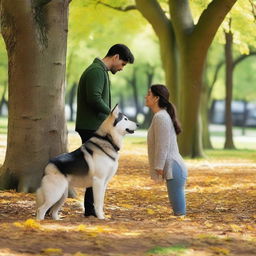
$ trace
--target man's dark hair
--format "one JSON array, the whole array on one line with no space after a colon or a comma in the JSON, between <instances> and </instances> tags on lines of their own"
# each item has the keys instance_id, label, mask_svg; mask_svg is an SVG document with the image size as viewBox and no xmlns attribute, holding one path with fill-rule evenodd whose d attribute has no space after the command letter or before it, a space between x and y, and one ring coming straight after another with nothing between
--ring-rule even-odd
<instances>
[{"instance_id":1,"label":"man's dark hair","mask_svg":"<svg viewBox=\"0 0 256 256\"><path fill-rule=\"evenodd\" d=\"M117 54L119 54L119 58L126 62L133 63L134 61L134 57L130 50L126 45L122 44L114 44L109 50L106 56L107 57L113 56Z\"/></svg>"}]
</instances>

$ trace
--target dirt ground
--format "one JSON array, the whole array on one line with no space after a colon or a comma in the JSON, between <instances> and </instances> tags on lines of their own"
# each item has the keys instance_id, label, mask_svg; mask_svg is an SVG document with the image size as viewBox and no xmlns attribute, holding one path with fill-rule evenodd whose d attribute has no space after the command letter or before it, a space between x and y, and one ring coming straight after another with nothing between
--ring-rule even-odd
<instances>
[{"instance_id":1,"label":"dirt ground","mask_svg":"<svg viewBox=\"0 0 256 256\"><path fill-rule=\"evenodd\" d=\"M23 256L28 255L46 255L57 256L61 255L84 256L114 256L129 255L133 256L166 255L193 255L228 255L251 256L256 255L256 200L255 179L256 169L254 165L221 162L214 166L200 161L196 162L189 162L189 177L186 189L187 199L187 216L183 218L173 217L164 184L154 184L148 177L148 168L145 147L137 145L122 150L118 172L109 185L106 196L105 205L106 220L99 220L93 217L87 218L83 217L82 201L84 192L82 188L77 189L78 199L68 199L61 211L62 220L54 221L49 218L39 222L35 221L35 195L16 193L12 191L0 191L0 255L10 256L15 255Z\"/></svg>"}]
</instances>

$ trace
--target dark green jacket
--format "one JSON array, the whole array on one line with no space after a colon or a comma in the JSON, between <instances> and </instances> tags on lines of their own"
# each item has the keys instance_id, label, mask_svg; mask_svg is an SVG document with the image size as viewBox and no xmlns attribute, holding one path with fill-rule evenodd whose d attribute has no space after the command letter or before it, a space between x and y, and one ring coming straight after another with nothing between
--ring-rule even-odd
<instances>
[{"instance_id":1,"label":"dark green jacket","mask_svg":"<svg viewBox=\"0 0 256 256\"><path fill-rule=\"evenodd\" d=\"M76 125L76 129L80 129L97 130L100 125L104 121L111 110L110 82L107 70L105 65L101 60L96 58L90 66L85 70L80 79L78 87L77 100L77 110Z\"/></svg>"}]
</instances>

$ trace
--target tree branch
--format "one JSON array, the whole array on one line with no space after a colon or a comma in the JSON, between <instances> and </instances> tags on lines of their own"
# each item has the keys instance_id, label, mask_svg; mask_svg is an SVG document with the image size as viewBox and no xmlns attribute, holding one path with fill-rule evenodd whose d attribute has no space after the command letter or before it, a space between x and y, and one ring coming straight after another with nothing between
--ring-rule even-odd
<instances>
[{"instance_id":1,"label":"tree branch","mask_svg":"<svg viewBox=\"0 0 256 256\"><path fill-rule=\"evenodd\" d=\"M209 87L208 94L208 98L209 96L209 99L211 94L216 81L217 81L218 75L220 70L224 63L224 61L222 61L218 63L216 68L215 71L213 79L211 85Z\"/></svg>"},{"instance_id":2,"label":"tree branch","mask_svg":"<svg viewBox=\"0 0 256 256\"><path fill-rule=\"evenodd\" d=\"M251 52L247 55L242 55L237 58L233 63L233 68L234 68L241 62L247 58L251 56L256 55L256 52Z\"/></svg>"},{"instance_id":3,"label":"tree branch","mask_svg":"<svg viewBox=\"0 0 256 256\"><path fill-rule=\"evenodd\" d=\"M254 17L254 22L256 22L256 4L252 1L254 0L249 0L250 3L252 8L252 13Z\"/></svg>"},{"instance_id":4,"label":"tree branch","mask_svg":"<svg viewBox=\"0 0 256 256\"><path fill-rule=\"evenodd\" d=\"M106 3L99 1L97 1L96 5L99 4L103 5L112 9L124 12L132 10L136 10L137 9L135 5L131 5L124 7L116 7Z\"/></svg>"},{"instance_id":5,"label":"tree branch","mask_svg":"<svg viewBox=\"0 0 256 256\"><path fill-rule=\"evenodd\" d=\"M164 10L161 7L158 1L156 0L135 0L137 9L152 26L157 36L162 38L168 33L165 31L171 31L173 30L171 22L165 14Z\"/></svg>"},{"instance_id":6,"label":"tree branch","mask_svg":"<svg viewBox=\"0 0 256 256\"><path fill-rule=\"evenodd\" d=\"M39 6L39 8L45 5L46 5L52 1L53 0L34 0L34 6L38 8Z\"/></svg>"},{"instance_id":7,"label":"tree branch","mask_svg":"<svg viewBox=\"0 0 256 256\"><path fill-rule=\"evenodd\" d=\"M215 71L213 79L211 85L209 87L208 96L210 97L211 94L215 83L217 79L219 72L221 68L224 63L224 61L220 61L222 62L219 62ZM237 58L236 59L233 63L233 69L241 62L247 58L251 56L252 56L256 55L256 52L251 52L247 55L242 55Z\"/></svg>"},{"instance_id":8,"label":"tree branch","mask_svg":"<svg viewBox=\"0 0 256 256\"><path fill-rule=\"evenodd\" d=\"M182 37L186 35L186 34L190 34L193 31L194 25L193 17L192 16L191 11L188 0L171 0L173 1L169 1L169 5L172 22L175 29L177 33L175 34Z\"/></svg>"},{"instance_id":9,"label":"tree branch","mask_svg":"<svg viewBox=\"0 0 256 256\"><path fill-rule=\"evenodd\" d=\"M198 22L193 32L193 36L195 39L198 38L204 38L203 42L199 45L201 49L205 49L207 50L213 39L219 27L237 0L212 0L212 1L208 6L203 12L200 17Z\"/></svg>"}]
</instances>

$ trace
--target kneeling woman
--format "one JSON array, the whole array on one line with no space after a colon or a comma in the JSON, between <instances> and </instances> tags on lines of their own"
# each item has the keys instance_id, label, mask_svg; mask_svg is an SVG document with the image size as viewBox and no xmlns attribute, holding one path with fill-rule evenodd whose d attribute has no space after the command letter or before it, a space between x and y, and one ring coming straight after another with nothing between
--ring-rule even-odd
<instances>
[{"instance_id":1,"label":"kneeling woman","mask_svg":"<svg viewBox=\"0 0 256 256\"><path fill-rule=\"evenodd\" d=\"M148 133L147 141L148 147L148 155L151 179L158 180L159 178L166 179L169 199L175 216L179 216L186 215L185 185L187 177L187 169L179 152L177 141L177 135L182 131L177 120L175 108L171 102L169 102L169 93L167 88L163 85L152 85L149 90L147 95L145 96L146 104L152 111L154 114Z\"/></svg>"}]
</instances>

